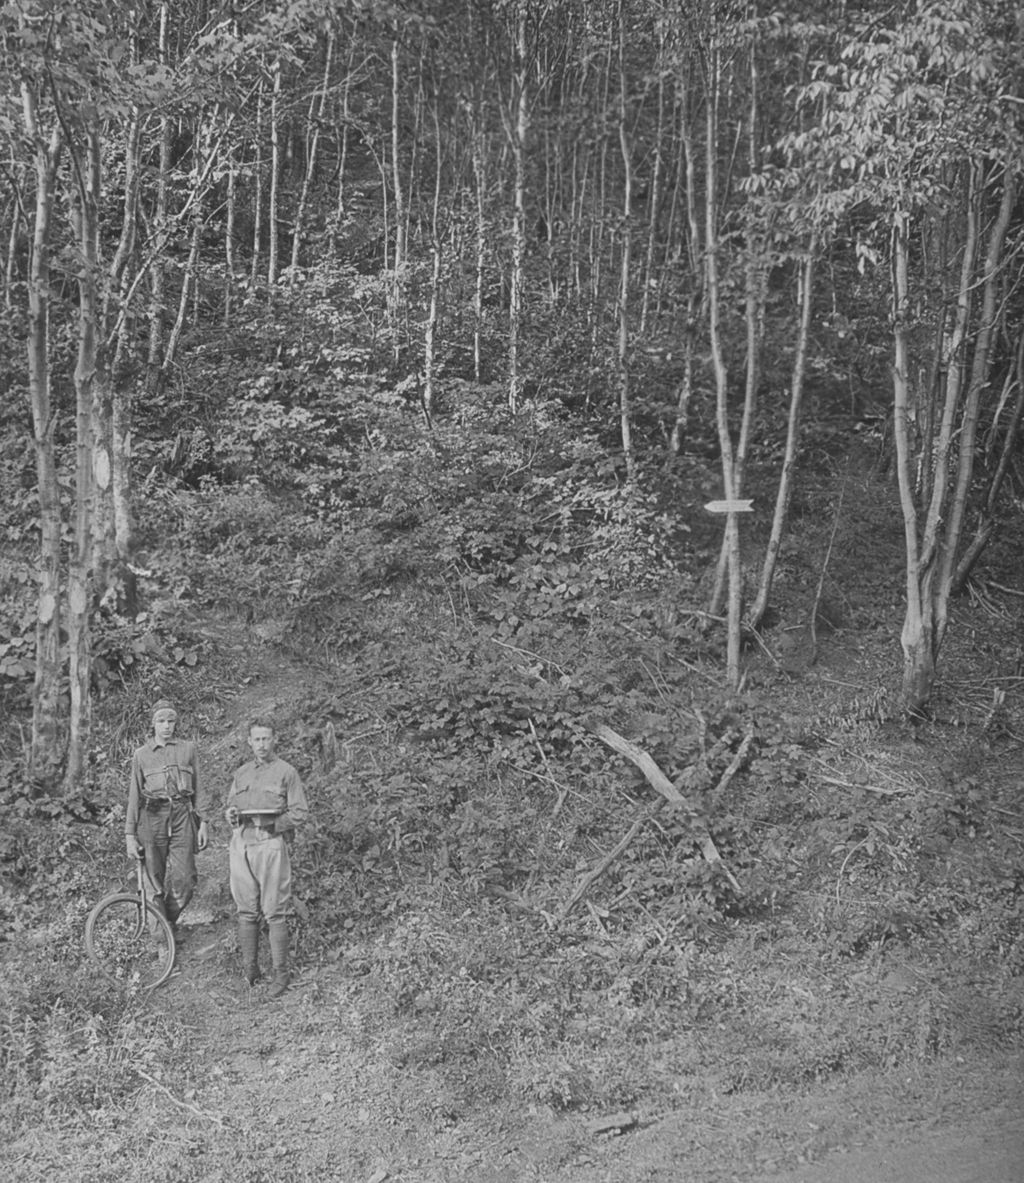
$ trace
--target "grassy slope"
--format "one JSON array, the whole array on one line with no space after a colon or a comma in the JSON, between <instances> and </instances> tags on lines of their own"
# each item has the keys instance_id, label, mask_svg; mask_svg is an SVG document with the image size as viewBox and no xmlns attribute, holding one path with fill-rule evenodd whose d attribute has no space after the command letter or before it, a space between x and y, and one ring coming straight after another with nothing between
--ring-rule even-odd
<instances>
[{"instance_id":1,"label":"grassy slope","mask_svg":"<svg viewBox=\"0 0 1024 1183\"><path fill-rule=\"evenodd\" d=\"M714 645L683 625L667 588L658 602L661 633L628 635L628 617L567 631L554 613L547 648L491 629L473 606L402 574L310 615L234 611L193 573L193 592L160 608L165 658L100 707L109 768L97 777L101 827L28 816L8 828L18 839L5 892L4 1152L21 1179L263 1179L346 1178L586 1178L605 1159L609 1178L630 1178L616 1148L585 1124L593 1115L623 1110L657 1122L644 1142L652 1177L684 1155L696 1179L744 1177L851 1141L855 1125L883 1128L986 1107L1008 1082L1021 1035L1022 721L1018 599L992 589L957 606L933 721L906 728L889 706L898 671L899 555L887 489L866 476L848 487L825 586L838 629L821 626L814 655L806 622L832 523L808 494L779 584L778 619L750 656L746 693L735 701L722 695ZM86 903L122 872L116 840L123 765L156 684L179 697L220 784L239 755L239 728L254 709L271 708L314 796L317 822L298 847L302 979L282 1008L238 987L220 845L211 854L182 977L154 1000L115 999L82 965L77 938ZM591 697L677 777L697 766L697 793L725 856L747 890L738 901L694 857L684 829L665 812L652 817L563 923L551 924L582 875L610 851L651 799L640 774L578 731L563 735L538 689L575 672L603 667L611 687ZM154 556L162 572L187 548L195 517L180 493L180 528ZM1016 548L992 556L989 577L1014 586ZM721 778L746 733L755 738L747 760L723 788ZM536 713L507 734L501 714L517 703Z\"/></svg>"}]
</instances>

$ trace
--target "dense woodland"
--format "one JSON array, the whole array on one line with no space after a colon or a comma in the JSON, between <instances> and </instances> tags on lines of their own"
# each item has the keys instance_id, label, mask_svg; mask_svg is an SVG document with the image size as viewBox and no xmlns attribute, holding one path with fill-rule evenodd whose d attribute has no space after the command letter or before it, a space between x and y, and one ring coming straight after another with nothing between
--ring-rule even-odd
<instances>
[{"instance_id":1,"label":"dense woodland","mask_svg":"<svg viewBox=\"0 0 1024 1183\"><path fill-rule=\"evenodd\" d=\"M717 463L720 499L741 500L751 458L771 455L774 479L758 493L768 540L742 553L738 513L729 513L708 610L727 614L726 676L738 685L742 634L766 621L806 424L833 425L838 449L866 423L884 423L892 450L906 543L903 700L913 711L927 708L953 597L997 535L1020 487L1021 337L1021 12L997 0L759 11L756 6L532 1L408 5L300 0L291 4L17 3L4 8L4 478L23 513L12 537L39 540L6 574L2 678L32 685L31 776L75 789L86 775L98 620L130 622L139 614L135 522L143 483L156 468L190 485L295 492L336 536L372 496L351 474L459 432L467 489L503 465L506 491L530 463L529 425L555 417L568 437L596 442L605 473L551 508L572 518L577 495L642 531L657 470L696 453ZM493 522L463 520L465 560L517 549ZM438 512L411 497L392 517Z\"/></svg>"},{"instance_id":2,"label":"dense woodland","mask_svg":"<svg viewBox=\"0 0 1024 1183\"><path fill-rule=\"evenodd\" d=\"M152 1179L151 1147L164 1146L174 1180L263 1179L264 1133L204 1120L254 1105L225 1095L241 1003L230 937L204 963L189 951L166 1004L119 998L81 969L80 930L88 902L123 873L124 772L156 698L172 697L215 785L227 785L247 714L270 710L311 794L314 821L295 847L303 977L278 1021L298 1076L349 1106L286 1178L371 1178L370 1132L396 1153L385 1102L429 1140L487 1104L576 1109L690 1103L864 1071L949 1073L1021 1041L1021 573L1024 377L1024 10L1011 0L793 1L781 7L681 0L14 0L0 8L0 283L0 805L0 940L4 949L0 1128L26 1179ZM220 836L215 833L195 914L218 941Z\"/></svg>"}]
</instances>

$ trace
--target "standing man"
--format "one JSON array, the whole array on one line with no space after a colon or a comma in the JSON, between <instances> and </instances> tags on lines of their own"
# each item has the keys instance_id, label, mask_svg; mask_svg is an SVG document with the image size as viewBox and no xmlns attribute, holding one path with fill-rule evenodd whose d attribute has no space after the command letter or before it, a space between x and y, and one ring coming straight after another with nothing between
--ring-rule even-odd
<instances>
[{"instance_id":1,"label":"standing man","mask_svg":"<svg viewBox=\"0 0 1024 1183\"><path fill-rule=\"evenodd\" d=\"M192 897L197 883L195 852L206 848L208 841L207 815L210 804L209 794L201 786L194 743L174 737L178 714L172 702L162 699L154 704L152 714L153 738L134 752L132 759L125 829L127 855L132 858L144 857L155 901L175 930L178 919Z\"/></svg>"},{"instance_id":2,"label":"standing man","mask_svg":"<svg viewBox=\"0 0 1024 1183\"><path fill-rule=\"evenodd\" d=\"M260 917L267 919L273 968L270 996L276 998L284 993L290 982L288 917L291 903L291 881L289 844L296 827L304 822L309 812L307 799L296 769L274 754L275 732L271 721L256 718L249 724L248 743L254 758L235 772L227 797L225 816L233 830L229 848L229 879L232 896L237 906L239 939L244 975L250 986L258 980L258 950Z\"/></svg>"}]
</instances>

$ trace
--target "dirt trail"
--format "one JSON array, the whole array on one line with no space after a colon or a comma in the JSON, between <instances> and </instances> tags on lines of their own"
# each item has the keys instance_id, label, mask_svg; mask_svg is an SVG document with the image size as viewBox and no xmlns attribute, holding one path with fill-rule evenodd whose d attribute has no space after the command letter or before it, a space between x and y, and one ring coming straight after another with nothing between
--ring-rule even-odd
<instances>
[{"instance_id":1,"label":"dirt trail","mask_svg":"<svg viewBox=\"0 0 1024 1183\"><path fill-rule=\"evenodd\" d=\"M966 1127L913 1133L895 1141L890 1140L853 1149L842 1155L831 1155L823 1162L770 1177L770 1183L1022 1183L1024 1179L1024 1118L1019 1111L1014 1115L993 1116Z\"/></svg>"}]
</instances>

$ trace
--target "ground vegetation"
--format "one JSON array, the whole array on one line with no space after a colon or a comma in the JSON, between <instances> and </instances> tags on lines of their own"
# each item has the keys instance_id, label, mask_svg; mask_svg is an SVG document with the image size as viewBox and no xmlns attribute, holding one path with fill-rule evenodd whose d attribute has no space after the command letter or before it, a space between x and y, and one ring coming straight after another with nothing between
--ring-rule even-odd
<instances>
[{"instance_id":1,"label":"ground vegetation","mask_svg":"<svg viewBox=\"0 0 1024 1183\"><path fill-rule=\"evenodd\" d=\"M738 8L619 3L123 5L21 2L3 9L5 177L0 489L5 558L0 593L0 868L2 1159L18 1179L365 1180L671 1178L750 1179L941 1120L967 1122L1015 1094L1022 1025L1022 607L1019 68L1020 14L994 0L756 18ZM271 712L311 794L314 821L296 843L299 977L280 1005L242 984L231 933L224 828L215 833L175 979L151 995L113 991L84 961L80 930L93 899L127 878L121 836L127 762L157 697L172 697L215 785L226 787L251 715Z\"/></svg>"}]
</instances>

